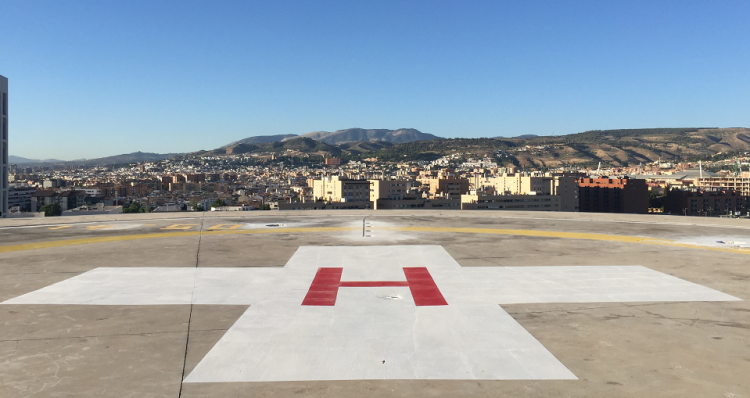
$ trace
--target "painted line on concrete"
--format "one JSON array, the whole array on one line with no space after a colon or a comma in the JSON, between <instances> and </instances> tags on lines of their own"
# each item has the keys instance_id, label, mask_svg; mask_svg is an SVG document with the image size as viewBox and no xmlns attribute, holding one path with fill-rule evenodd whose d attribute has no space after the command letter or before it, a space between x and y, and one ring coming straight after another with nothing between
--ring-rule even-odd
<instances>
[{"instance_id":1,"label":"painted line on concrete","mask_svg":"<svg viewBox=\"0 0 750 398\"><path fill-rule=\"evenodd\" d=\"M159 218L127 219L100 221L86 221L48 224L28 225L4 226L0 226L0 230L11 229L40 228L57 226L62 224L71 226L106 223L126 223L156 221L163 221L166 223L176 220L200 220L204 217L175 217L173 218ZM249 220L253 220L256 216L234 215L229 216L209 218L218 222L223 219L228 219L241 218ZM341 217L362 218L358 215L352 215L342 214L338 215L330 214L325 214L325 217ZM284 214L285 218L289 216L296 218L321 218L321 215L308 216L300 215L290 215ZM267 216L271 218L278 217L278 213L274 213ZM256 217L265 218L265 215ZM73 217L65 217L68 218L75 218ZM390 217L391 215L384 215ZM393 216L400 216L398 215L392 215Z\"/></svg>"},{"instance_id":2,"label":"painted line on concrete","mask_svg":"<svg viewBox=\"0 0 750 398\"><path fill-rule=\"evenodd\" d=\"M637 224L652 224L676 226L687 226L717 228L740 229L750 229L750 225L746 226L740 225L728 225L706 224L692 222L682 223L657 220L647 221L608 220L585 218L566 218L544 217L527 217L501 216L493 215L492 219L538 220L559 221L590 222ZM304 218L319 218L323 215L326 217L350 217L357 218L361 215L337 214L323 214L318 215L309 215L283 214L283 217ZM70 226L81 225L106 223L132 223L134 220L113 220L108 221L93 221L73 222L63 223ZM62 224L41 224L35 225L0 226L0 230L13 229L54 227ZM201 217L176 217L172 218L147 218L135 220L139 221L145 222L150 221L162 221L167 222L175 220L192 220L201 219ZM383 213L369 215L373 217L402 217L407 218L420 216L417 214L403 214L393 213L389 214L382 212ZM255 216L237 215L223 217L214 217L215 220L238 218L245 218L249 220ZM440 216L449 215L453 215L453 210L448 210L448 213L441 213ZM277 212L268 216L275 217L280 216ZM673 216L679 218L685 218L678 216Z\"/></svg>"},{"instance_id":3,"label":"painted line on concrete","mask_svg":"<svg viewBox=\"0 0 750 398\"><path fill-rule=\"evenodd\" d=\"M497 229L485 228L461 228L439 227L382 227L379 229L407 232L440 232L463 233L490 234L540 237L608 241L628 243L636 243L708 250L746 254L750 254L750 249L734 248L723 248L689 244L675 242L670 240L633 236L570 232L531 230Z\"/></svg>"},{"instance_id":4,"label":"painted line on concrete","mask_svg":"<svg viewBox=\"0 0 750 398\"><path fill-rule=\"evenodd\" d=\"M180 237L198 236L202 233L199 231L185 231L183 232L170 232L126 235L61 240L14 245L8 245L0 246L0 253L4 253L20 251L88 244L101 243L159 238ZM268 229L246 230L231 230L203 231L203 235L248 234L287 233L322 232L341 232L359 230L359 228L351 227L316 227L312 228L290 228Z\"/></svg>"},{"instance_id":5,"label":"painted line on concrete","mask_svg":"<svg viewBox=\"0 0 750 398\"><path fill-rule=\"evenodd\" d=\"M740 225L723 225L709 224L689 223L665 222L656 220L652 221L640 221L618 220L606 220L579 218L581 219L567 218L539 217L524 217L502 216L497 216L492 219L506 219L529 220L563 221L586 222L603 222L614 223L637 224L652 224L676 226L686 226L709 227L739 229L750 229L750 225L746 226Z\"/></svg>"},{"instance_id":6,"label":"painted line on concrete","mask_svg":"<svg viewBox=\"0 0 750 398\"><path fill-rule=\"evenodd\" d=\"M573 239L634 243L707 250L744 254L750 254L750 249L713 247L676 242L662 239L622 235L554 231L478 228L423 227L377 227L373 229L407 232L452 233L486 234L520 236ZM0 253L77 245L146 239L176 237L198 236L200 231L179 230L181 232L167 232L73 239L0 246ZM250 229L243 230L237 229L226 229L203 231L203 235L254 234L334 232L359 231L359 227L299 227L297 228Z\"/></svg>"}]
</instances>

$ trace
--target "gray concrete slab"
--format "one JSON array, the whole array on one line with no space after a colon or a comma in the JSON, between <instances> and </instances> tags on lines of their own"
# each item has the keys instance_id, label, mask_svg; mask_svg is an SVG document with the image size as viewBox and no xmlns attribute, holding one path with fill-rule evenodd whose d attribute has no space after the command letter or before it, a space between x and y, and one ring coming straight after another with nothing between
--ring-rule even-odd
<instances>
[{"instance_id":1,"label":"gray concrete slab","mask_svg":"<svg viewBox=\"0 0 750 398\"><path fill-rule=\"evenodd\" d=\"M501 307L579 380L372 380L216 383L181 383L245 312L248 306L194 306L0 305L0 397L110 396L227 397L272 396L526 396L531 397L598 396L750 397L750 322L748 253L713 241L750 242L750 225L747 221L678 217L556 213L416 211L372 212L349 212L217 214L136 215L98 216L82 219L0 220L0 300L6 300L52 285L103 265L122 267L271 267L285 264L300 246L439 244L463 267L514 266L638 265L742 299L730 302L505 304ZM457 232L456 227L553 232L553 236ZM610 236L662 239L664 244L639 243L634 239L606 240ZM238 225L240 232L208 230L218 224ZM369 238L361 238L363 216L368 215ZM198 224L187 230L163 229L178 224ZM50 242L75 241L80 244L49 247ZM287 227L286 231L269 233L256 230ZM600 234L586 239L568 234ZM118 224L128 224L126 228L103 228ZM426 230L404 230L415 226ZM264 227L276 223L284 227Z\"/></svg>"}]
</instances>

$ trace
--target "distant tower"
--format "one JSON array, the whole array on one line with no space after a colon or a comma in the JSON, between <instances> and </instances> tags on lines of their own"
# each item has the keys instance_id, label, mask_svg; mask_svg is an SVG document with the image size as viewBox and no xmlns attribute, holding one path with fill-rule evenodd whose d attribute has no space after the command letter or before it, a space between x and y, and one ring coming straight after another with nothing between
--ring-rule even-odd
<instances>
[{"instance_id":1,"label":"distant tower","mask_svg":"<svg viewBox=\"0 0 750 398\"><path fill-rule=\"evenodd\" d=\"M0 218L7 217L8 208L9 166L9 157L8 144L9 140L8 133L8 79L0 74Z\"/></svg>"}]
</instances>

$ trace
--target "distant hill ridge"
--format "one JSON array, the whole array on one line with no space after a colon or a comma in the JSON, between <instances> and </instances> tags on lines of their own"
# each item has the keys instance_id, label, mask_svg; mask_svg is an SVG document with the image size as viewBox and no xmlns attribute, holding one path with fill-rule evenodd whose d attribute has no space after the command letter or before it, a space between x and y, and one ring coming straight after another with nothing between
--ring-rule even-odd
<instances>
[{"instance_id":1,"label":"distant hill ridge","mask_svg":"<svg viewBox=\"0 0 750 398\"><path fill-rule=\"evenodd\" d=\"M166 159L170 159L181 154L177 153L171 153L163 154L142 152L138 151L132 153L112 156L92 159L80 159L69 161L65 161L53 159L42 160L28 159L15 156L9 156L9 163L26 164L36 165L45 164L74 165L75 166L81 165L85 166L104 165L120 165L148 161L157 161Z\"/></svg>"},{"instance_id":2,"label":"distant hill ridge","mask_svg":"<svg viewBox=\"0 0 750 398\"><path fill-rule=\"evenodd\" d=\"M531 134L514 137L444 139L412 129L385 130L347 129L334 132L314 132L299 136L290 134L282 135L249 137L214 150L191 152L189 156L223 156L249 153L270 155L288 153L306 156L332 156L347 159L377 158L382 161L430 160L447 154L460 153L464 156L496 156L499 163L532 168L558 167L568 165L595 165L601 161L603 166L630 166L658 160L675 161L703 158L719 155L723 156L750 151L750 129L741 127L731 128L666 128L594 130L574 134L553 136L536 136ZM92 165L115 165L168 159L180 154L164 154L135 152L130 154L66 162L50 160L43 164ZM31 165L41 161L11 156L10 163Z\"/></svg>"},{"instance_id":3,"label":"distant hill ridge","mask_svg":"<svg viewBox=\"0 0 750 398\"><path fill-rule=\"evenodd\" d=\"M31 159L13 155L9 155L8 160L9 164L14 164L47 163L54 163L65 162L57 159Z\"/></svg>"},{"instance_id":4,"label":"distant hill ridge","mask_svg":"<svg viewBox=\"0 0 750 398\"><path fill-rule=\"evenodd\" d=\"M262 144L274 142L280 142L292 140L298 138L307 138L322 142L331 145L335 145L352 142L379 142L402 143L424 140L440 139L442 138L431 134L423 133L416 129L410 128L403 128L394 130L384 129L372 129L350 128L331 132L321 131L317 131L299 135L292 134L266 135L248 137L220 147L224 148L240 144Z\"/></svg>"},{"instance_id":5,"label":"distant hill ridge","mask_svg":"<svg viewBox=\"0 0 750 398\"><path fill-rule=\"evenodd\" d=\"M240 140L236 141L222 147L227 147L239 144L261 144L273 142L278 142L291 138L298 137L298 135L292 134L282 134L278 135L270 135L254 136L250 137Z\"/></svg>"},{"instance_id":6,"label":"distant hill ridge","mask_svg":"<svg viewBox=\"0 0 750 398\"><path fill-rule=\"evenodd\" d=\"M323 142L332 145L354 142L366 141L373 142L379 142L404 143L418 141L438 139L442 138L431 134L422 133L418 130L411 128L403 128L395 130L381 129L372 129L350 128L331 132L320 131L303 134L302 137L308 138Z\"/></svg>"}]
</instances>

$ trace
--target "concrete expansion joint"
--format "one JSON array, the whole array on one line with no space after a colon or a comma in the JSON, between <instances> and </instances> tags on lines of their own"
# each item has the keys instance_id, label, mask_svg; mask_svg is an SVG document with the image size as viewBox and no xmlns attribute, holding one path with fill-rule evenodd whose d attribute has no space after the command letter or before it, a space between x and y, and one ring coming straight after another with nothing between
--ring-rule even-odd
<instances>
[{"instance_id":1,"label":"concrete expansion joint","mask_svg":"<svg viewBox=\"0 0 750 398\"><path fill-rule=\"evenodd\" d=\"M199 234L198 245L196 252L195 269L193 277L193 285L191 293L191 301L188 321L186 333L186 340L184 352L183 363L180 381L180 389L178 394L178 398L181 397L185 375L190 337L192 316L194 305L194 297L197 278L197 270L199 266L200 258L200 253L204 223L205 213L203 213L203 217L201 219Z\"/></svg>"}]
</instances>

